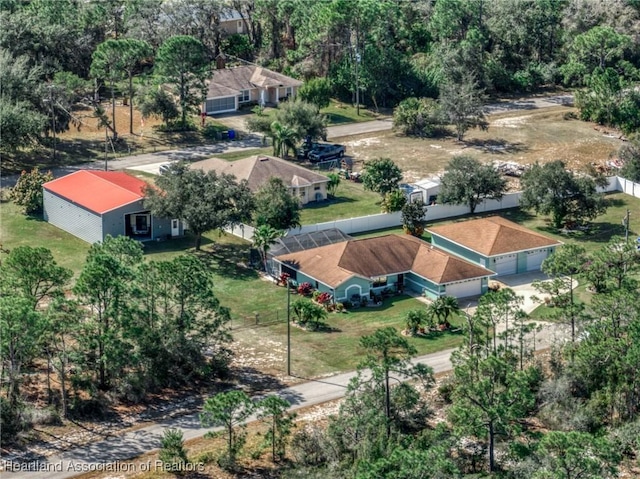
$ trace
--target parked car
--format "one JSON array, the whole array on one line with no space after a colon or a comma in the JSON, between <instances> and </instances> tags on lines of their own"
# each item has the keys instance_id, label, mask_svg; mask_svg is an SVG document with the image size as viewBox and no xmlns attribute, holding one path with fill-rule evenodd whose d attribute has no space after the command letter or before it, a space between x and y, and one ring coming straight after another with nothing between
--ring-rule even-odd
<instances>
[{"instance_id":1,"label":"parked car","mask_svg":"<svg viewBox=\"0 0 640 479\"><path fill-rule=\"evenodd\" d=\"M308 154L308 161L315 163L343 157L346 151L345 145L335 144L316 144L316 147L311 150Z\"/></svg>"}]
</instances>

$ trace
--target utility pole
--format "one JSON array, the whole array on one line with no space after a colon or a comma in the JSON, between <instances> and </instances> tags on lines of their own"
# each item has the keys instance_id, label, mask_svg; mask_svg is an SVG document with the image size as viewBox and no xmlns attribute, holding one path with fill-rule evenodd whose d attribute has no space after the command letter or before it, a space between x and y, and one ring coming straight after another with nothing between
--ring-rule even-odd
<instances>
[{"instance_id":1,"label":"utility pole","mask_svg":"<svg viewBox=\"0 0 640 479\"><path fill-rule=\"evenodd\" d=\"M629 229L630 214L630 210L628 208L626 211L626 215L624 220L625 230L625 243L628 243Z\"/></svg>"},{"instance_id":2,"label":"utility pole","mask_svg":"<svg viewBox=\"0 0 640 479\"><path fill-rule=\"evenodd\" d=\"M46 86L49 91L49 96L48 100L45 99L44 101L49 103L52 120L53 147L53 161L55 162L57 158L56 132L55 111L54 112L53 97L52 91L54 87L53 83Z\"/></svg>"},{"instance_id":3,"label":"utility pole","mask_svg":"<svg viewBox=\"0 0 640 479\"><path fill-rule=\"evenodd\" d=\"M108 171L108 130L106 124L105 127L105 140L104 159L104 171Z\"/></svg>"},{"instance_id":4,"label":"utility pole","mask_svg":"<svg viewBox=\"0 0 640 479\"><path fill-rule=\"evenodd\" d=\"M359 73L358 69L360 61L360 55L358 51L356 45L355 61L356 59L355 68L355 85L356 89L355 93L356 97L356 108L357 116L361 115L360 114L359 101Z\"/></svg>"},{"instance_id":5,"label":"utility pole","mask_svg":"<svg viewBox=\"0 0 640 479\"><path fill-rule=\"evenodd\" d=\"M291 342L290 321L290 292L291 286L290 281L287 277L286 288L287 286L287 375L291 377Z\"/></svg>"}]
</instances>

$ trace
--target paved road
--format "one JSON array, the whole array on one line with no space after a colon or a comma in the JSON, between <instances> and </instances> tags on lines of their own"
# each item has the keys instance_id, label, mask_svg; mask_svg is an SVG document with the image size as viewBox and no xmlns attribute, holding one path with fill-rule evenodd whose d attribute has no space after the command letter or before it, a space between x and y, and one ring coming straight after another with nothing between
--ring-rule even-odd
<instances>
[{"instance_id":1,"label":"paved road","mask_svg":"<svg viewBox=\"0 0 640 479\"><path fill-rule=\"evenodd\" d=\"M136 471L142 473L145 467L154 470L161 466L151 463L144 463L134 458L159 448L162 434L165 428L171 427L182 429L185 440L198 438L218 428L201 428L198 414L191 414L167 420L119 436L113 437L55 455L34 460L30 462L12 461L6 455L2 463L4 467L3 479L66 479L85 472L108 469L114 472ZM355 376L355 371L325 378L307 381L279 391L278 394L290 403L292 411L338 399L344 396L349 381ZM433 368L435 373L443 373L451 370L450 356L453 348L417 358L412 362L425 364ZM547 323L540 332L536 333L535 342L537 350L546 349L558 338L567 335L561 328ZM529 275L508 276L504 282L518 288L518 293L527 296L531 291L529 280L542 278ZM535 303L527 302L524 306L529 312L535 307Z\"/></svg>"},{"instance_id":2,"label":"paved road","mask_svg":"<svg viewBox=\"0 0 640 479\"><path fill-rule=\"evenodd\" d=\"M216 144L124 157L108 161L108 167L113 170L134 169L156 174L160 165L173 161L182 160L189 160L193 161L206 158L215 155L249 148L257 148L262 146L262 140L260 136L250 135L243 140L222 142ZM514 100L507 100L487 105L484 110L489 114L494 114L515 111L522 111L573 104L573 95L568 94L548 97L527 98ZM389 117L378 120L353 124L331 126L327 128L327 140L333 140L347 136L390 130L392 126L392 119ZM81 169L104 169L104 163L102 159L70 167L52 169L55 177L59 177ZM13 175L0 178L0 187L9 187L14 185L18 177Z\"/></svg>"}]
</instances>

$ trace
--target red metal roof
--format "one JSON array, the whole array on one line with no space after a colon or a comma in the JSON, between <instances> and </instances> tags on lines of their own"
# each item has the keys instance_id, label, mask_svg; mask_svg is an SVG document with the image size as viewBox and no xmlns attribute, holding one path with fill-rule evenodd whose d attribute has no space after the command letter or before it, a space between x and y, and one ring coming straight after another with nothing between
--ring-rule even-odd
<instances>
[{"instance_id":1,"label":"red metal roof","mask_svg":"<svg viewBox=\"0 0 640 479\"><path fill-rule=\"evenodd\" d=\"M149 185L145 182L122 172L81 170L46 183L42 186L47 190L56 194L74 203L84 207L96 213L101 214L142 199L144 187Z\"/></svg>"}]
</instances>

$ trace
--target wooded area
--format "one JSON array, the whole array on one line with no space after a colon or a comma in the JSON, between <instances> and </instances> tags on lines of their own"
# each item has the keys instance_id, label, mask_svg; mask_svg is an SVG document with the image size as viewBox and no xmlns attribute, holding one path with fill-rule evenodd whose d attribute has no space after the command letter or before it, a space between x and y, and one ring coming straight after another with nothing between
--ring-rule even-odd
<instances>
[{"instance_id":1,"label":"wooded area","mask_svg":"<svg viewBox=\"0 0 640 479\"><path fill-rule=\"evenodd\" d=\"M76 0L4 0L0 5L0 51L2 148L6 153L53 141L52 134L82 123L74 113L74 105L89 104L115 139L118 135L110 115L96 100L122 98L133 108L134 102L146 115L157 115L186 129L189 115L201 105L203 81L213 73L214 60L220 54L257 63L308 82L326 77L332 97L373 108L391 107L408 98L438 98L446 106L448 122L454 124L460 136L469 125L470 113L485 96L532 92L544 87L577 88L576 99L583 118L622 128L627 135L639 127L640 93L633 87L639 76L640 4L635 0L427 0L410 2L362 0L307 1L303 0L110 0L83 2ZM232 33L223 25L234 11L242 26ZM326 89L325 83L302 90L307 101L315 96L317 88Z\"/></svg>"}]
</instances>

